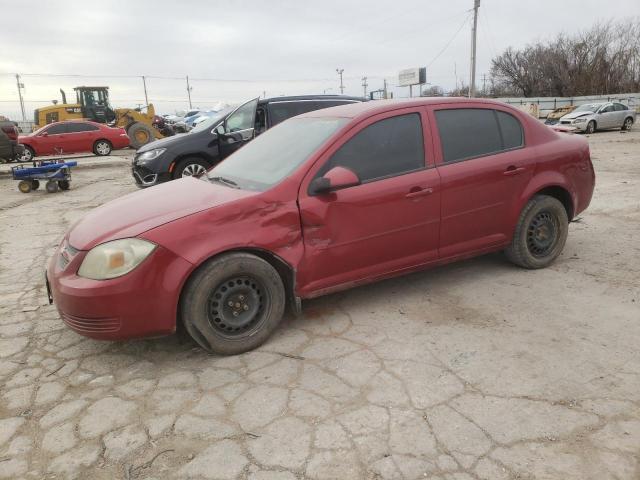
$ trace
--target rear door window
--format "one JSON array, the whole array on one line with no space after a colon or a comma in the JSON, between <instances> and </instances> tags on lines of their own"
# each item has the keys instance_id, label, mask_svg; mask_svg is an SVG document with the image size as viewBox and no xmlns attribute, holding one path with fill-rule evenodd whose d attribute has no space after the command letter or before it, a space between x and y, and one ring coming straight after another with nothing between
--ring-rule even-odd
<instances>
[{"instance_id":1,"label":"rear door window","mask_svg":"<svg viewBox=\"0 0 640 480\"><path fill-rule=\"evenodd\" d=\"M615 110L618 111L623 111L628 110L628 107L624 105L619 103L615 103L614 106Z\"/></svg>"},{"instance_id":2,"label":"rear door window","mask_svg":"<svg viewBox=\"0 0 640 480\"><path fill-rule=\"evenodd\" d=\"M281 102L276 101L268 104L270 125L272 127L289 118L312 111L355 102L342 101L340 100L325 100L319 99L317 100L283 101Z\"/></svg>"},{"instance_id":3,"label":"rear door window","mask_svg":"<svg viewBox=\"0 0 640 480\"><path fill-rule=\"evenodd\" d=\"M323 175L332 168L339 166L345 167L356 173L362 183L399 175L425 168L424 145L421 120L419 113L411 113L381 120L366 127L340 147L318 173L318 177Z\"/></svg>"},{"instance_id":4,"label":"rear door window","mask_svg":"<svg viewBox=\"0 0 640 480\"><path fill-rule=\"evenodd\" d=\"M441 142L444 163L452 163L480 157L523 146L524 142L522 125L515 117L507 113L491 109L476 109L462 108L460 109L452 109L436 110L435 115Z\"/></svg>"}]
</instances>

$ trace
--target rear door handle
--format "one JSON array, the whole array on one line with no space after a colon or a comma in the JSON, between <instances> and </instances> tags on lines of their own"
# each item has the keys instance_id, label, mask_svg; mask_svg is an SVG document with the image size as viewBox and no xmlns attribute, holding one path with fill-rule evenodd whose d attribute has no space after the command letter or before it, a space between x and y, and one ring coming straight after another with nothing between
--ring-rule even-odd
<instances>
[{"instance_id":1,"label":"rear door handle","mask_svg":"<svg viewBox=\"0 0 640 480\"><path fill-rule=\"evenodd\" d=\"M415 190L410 191L410 192L405 195L406 198L416 198L425 196L429 195L433 193L433 189L428 187L426 188L422 188Z\"/></svg>"},{"instance_id":2,"label":"rear door handle","mask_svg":"<svg viewBox=\"0 0 640 480\"><path fill-rule=\"evenodd\" d=\"M508 176L518 175L518 174L522 173L526 170L524 167L520 167L510 166L503 173L503 175Z\"/></svg>"}]
</instances>

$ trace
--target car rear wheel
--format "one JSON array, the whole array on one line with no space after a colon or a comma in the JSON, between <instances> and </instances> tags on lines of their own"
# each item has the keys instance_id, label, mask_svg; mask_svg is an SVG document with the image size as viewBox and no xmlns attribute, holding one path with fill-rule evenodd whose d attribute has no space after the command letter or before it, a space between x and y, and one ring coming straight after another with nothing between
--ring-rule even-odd
<instances>
[{"instance_id":1,"label":"car rear wheel","mask_svg":"<svg viewBox=\"0 0 640 480\"><path fill-rule=\"evenodd\" d=\"M99 140L95 142L93 150L94 154L100 156L109 156L112 150L112 146L110 142L106 140Z\"/></svg>"},{"instance_id":2,"label":"car rear wheel","mask_svg":"<svg viewBox=\"0 0 640 480\"><path fill-rule=\"evenodd\" d=\"M173 173L174 178L190 177L191 176L198 177L206 173L207 169L211 167L203 160L196 158L189 158L183 160L178 163Z\"/></svg>"},{"instance_id":3,"label":"car rear wheel","mask_svg":"<svg viewBox=\"0 0 640 480\"><path fill-rule=\"evenodd\" d=\"M622 130L631 130L633 123L633 119L630 117L629 117L625 119L625 120L622 127Z\"/></svg>"},{"instance_id":4,"label":"car rear wheel","mask_svg":"<svg viewBox=\"0 0 640 480\"><path fill-rule=\"evenodd\" d=\"M594 121L592 120L587 124L586 131L587 134L592 134L595 132L596 126Z\"/></svg>"},{"instance_id":5,"label":"car rear wheel","mask_svg":"<svg viewBox=\"0 0 640 480\"><path fill-rule=\"evenodd\" d=\"M563 250L568 234L568 216L563 204L555 198L544 195L536 195L527 204L521 212L511 244L505 251L508 259L517 265L530 269L537 269L546 267L553 263Z\"/></svg>"},{"instance_id":6,"label":"car rear wheel","mask_svg":"<svg viewBox=\"0 0 640 480\"><path fill-rule=\"evenodd\" d=\"M285 292L283 283L277 271L265 260L247 253L231 253L212 260L200 267L187 283L182 296L180 310L182 320L188 333L205 350L224 355L236 355L253 349L264 343L281 321L285 308Z\"/></svg>"}]
</instances>

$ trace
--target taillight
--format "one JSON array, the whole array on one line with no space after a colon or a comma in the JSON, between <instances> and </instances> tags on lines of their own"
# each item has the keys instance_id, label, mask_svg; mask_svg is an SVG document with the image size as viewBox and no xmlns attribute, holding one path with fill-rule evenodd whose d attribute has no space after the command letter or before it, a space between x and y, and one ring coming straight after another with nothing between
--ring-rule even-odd
<instances>
[{"instance_id":1,"label":"taillight","mask_svg":"<svg viewBox=\"0 0 640 480\"><path fill-rule=\"evenodd\" d=\"M10 140L17 141L19 132L18 133L18 129L14 126L3 126L2 129L9 138Z\"/></svg>"}]
</instances>

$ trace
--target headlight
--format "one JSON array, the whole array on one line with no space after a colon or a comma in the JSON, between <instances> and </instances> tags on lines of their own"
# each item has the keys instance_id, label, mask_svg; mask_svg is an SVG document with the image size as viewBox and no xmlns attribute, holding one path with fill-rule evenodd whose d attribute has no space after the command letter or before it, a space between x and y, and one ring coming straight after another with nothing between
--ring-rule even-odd
<instances>
[{"instance_id":1,"label":"headlight","mask_svg":"<svg viewBox=\"0 0 640 480\"><path fill-rule=\"evenodd\" d=\"M115 278L127 274L135 268L146 258L147 258L156 247L156 245L147 241L135 238L128 238L126 239L116 240L99 245L90 250L84 259L78 271L78 275L82 277L97 280L102 280Z\"/></svg>"},{"instance_id":2,"label":"headlight","mask_svg":"<svg viewBox=\"0 0 640 480\"><path fill-rule=\"evenodd\" d=\"M582 123L586 122L586 118L582 117L583 118L578 118L573 121L572 123L576 124L577 123Z\"/></svg>"},{"instance_id":3,"label":"headlight","mask_svg":"<svg viewBox=\"0 0 640 480\"><path fill-rule=\"evenodd\" d=\"M159 148L151 150L150 150L143 153L138 156L137 159L140 162L144 162L152 160L158 157L163 154L166 150L166 148Z\"/></svg>"}]
</instances>

